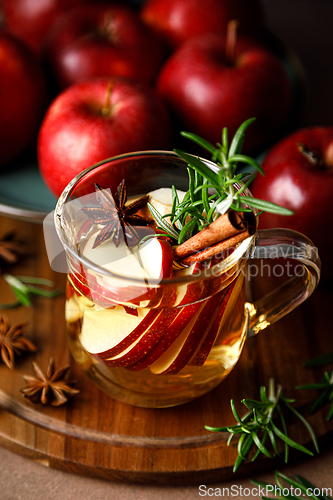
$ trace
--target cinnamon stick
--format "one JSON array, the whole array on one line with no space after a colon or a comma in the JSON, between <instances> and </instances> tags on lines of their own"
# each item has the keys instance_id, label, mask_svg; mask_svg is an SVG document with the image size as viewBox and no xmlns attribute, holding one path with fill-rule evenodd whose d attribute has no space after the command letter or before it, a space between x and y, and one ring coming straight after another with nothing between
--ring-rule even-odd
<instances>
[{"instance_id":1,"label":"cinnamon stick","mask_svg":"<svg viewBox=\"0 0 333 500\"><path fill-rule=\"evenodd\" d=\"M251 235L249 228L230 237L198 252L192 254L187 257L180 260L179 262L181 265L188 266L192 265L195 262L202 262L223 253L225 250L230 249Z\"/></svg>"},{"instance_id":2,"label":"cinnamon stick","mask_svg":"<svg viewBox=\"0 0 333 500\"><path fill-rule=\"evenodd\" d=\"M248 236L254 233L255 227L255 222L253 214L233 211L229 211L227 214L222 215L207 227L174 249L174 258L177 260L182 260L195 253L196 254L209 247L248 230Z\"/></svg>"}]
</instances>

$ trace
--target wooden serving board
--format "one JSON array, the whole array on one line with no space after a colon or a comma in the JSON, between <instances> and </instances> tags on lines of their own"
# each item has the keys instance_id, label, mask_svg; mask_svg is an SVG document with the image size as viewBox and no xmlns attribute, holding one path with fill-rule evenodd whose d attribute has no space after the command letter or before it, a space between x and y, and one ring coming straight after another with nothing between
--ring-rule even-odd
<instances>
[{"instance_id":1,"label":"wooden serving board","mask_svg":"<svg viewBox=\"0 0 333 500\"><path fill-rule=\"evenodd\" d=\"M225 434L207 432L203 426L222 426L235 423L230 408L230 398L234 399L239 412L243 414L242 398L259 398L259 385L267 385L270 376L283 386L286 395L297 398L296 407L306 411L309 403L316 395L313 391L302 391L294 389L298 384L315 382L322 378L322 369L310 369L302 367L305 360L333 349L333 337L331 333L330 318L333 295L332 287L320 286L306 303L277 324L247 341L238 365L222 384L208 394L192 402L178 407L158 410L137 408L112 400L90 382L72 360L66 342L64 315L64 295L54 299L39 298L30 309L22 307L4 312L9 315L11 324L28 318L29 324L26 334L39 347L37 352L16 358L15 370L10 370L0 361L0 444L47 465L79 473L93 475L109 479L172 484L191 484L229 479L275 467L277 463L264 457L242 465L236 475L231 471L237 455L236 443L227 447ZM71 377L76 379L80 393L64 406L56 408L33 404L22 397L19 389L25 385L21 374L33 374L32 361L36 361L45 370L52 354L58 367L71 363ZM48 264L41 226L0 217L0 237L8 230L15 229L20 240L26 243L29 253L21 262L11 269L12 274L36 276L52 279L63 288L66 277L53 273ZM333 422L326 423L327 408L308 418L320 440L328 444L333 435ZM290 435L299 442L311 446L308 433L302 425L291 422ZM11 300L9 288L0 277L0 302Z\"/></svg>"}]
</instances>

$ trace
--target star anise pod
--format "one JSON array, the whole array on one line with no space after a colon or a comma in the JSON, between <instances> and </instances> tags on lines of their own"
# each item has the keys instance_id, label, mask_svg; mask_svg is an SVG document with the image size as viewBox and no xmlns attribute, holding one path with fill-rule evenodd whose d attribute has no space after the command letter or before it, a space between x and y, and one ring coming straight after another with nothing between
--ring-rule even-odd
<instances>
[{"instance_id":1,"label":"star anise pod","mask_svg":"<svg viewBox=\"0 0 333 500\"><path fill-rule=\"evenodd\" d=\"M8 368L12 369L14 366L15 357L15 353L19 355L24 351L36 351L36 347L31 341L26 338L22 336L24 330L28 322L17 323L9 327L8 318L4 315L0 315L0 335L1 357L2 361L6 364Z\"/></svg>"},{"instance_id":2,"label":"star anise pod","mask_svg":"<svg viewBox=\"0 0 333 500\"><path fill-rule=\"evenodd\" d=\"M83 212L96 224L102 225L103 227L97 236L94 242L93 248L95 248L105 241L112 237L116 247L118 247L123 236L128 246L133 246L140 242L140 238L134 226L144 226L153 224L154 220L135 214L138 210L146 206L148 199L148 195L143 196L127 206L126 207L127 195L127 191L124 178L119 185L114 196L96 183L95 186L98 201L100 202L101 207L82 207Z\"/></svg>"},{"instance_id":3,"label":"star anise pod","mask_svg":"<svg viewBox=\"0 0 333 500\"><path fill-rule=\"evenodd\" d=\"M70 367L69 364L57 370L56 371L53 357L51 357L49 363L46 374L41 369L36 362L33 362L35 376L24 375L23 377L27 385L20 390L23 396L27 398L31 402L35 404L40 402L45 405L49 404L53 406L59 406L67 402L69 398L79 393L80 391L69 386L75 382L73 381L68 381L68 376Z\"/></svg>"},{"instance_id":4,"label":"star anise pod","mask_svg":"<svg viewBox=\"0 0 333 500\"><path fill-rule=\"evenodd\" d=\"M24 248L19 242L15 241L15 233L13 232L8 233L0 239L0 263L11 264L15 264L18 260L20 255L24 254Z\"/></svg>"}]
</instances>

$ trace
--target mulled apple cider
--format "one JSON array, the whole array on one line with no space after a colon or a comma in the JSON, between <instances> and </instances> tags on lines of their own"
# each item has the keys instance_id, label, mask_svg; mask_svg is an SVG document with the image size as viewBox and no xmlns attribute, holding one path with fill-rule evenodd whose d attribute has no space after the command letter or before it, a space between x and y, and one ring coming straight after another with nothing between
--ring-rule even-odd
<instances>
[{"instance_id":1,"label":"mulled apple cider","mask_svg":"<svg viewBox=\"0 0 333 500\"><path fill-rule=\"evenodd\" d=\"M187 402L209 391L222 381L238 361L247 336L263 329L290 311L312 293L319 280L319 259L312 253L313 245L304 237L291 231L275 230L259 235L256 229L256 199L252 198L241 178L226 184L227 190L223 190L218 182L218 164L179 153L150 151L121 155L88 168L70 183L59 199L55 213L56 229L66 252L68 271L66 298L66 317L69 347L78 365L97 386L115 399L137 406L150 407L167 407ZM285 257L291 257L302 262L305 272L292 278L293 284L288 293L281 287L254 304L247 300L245 292L247 260L253 256L267 258L282 242Z\"/></svg>"}]
</instances>

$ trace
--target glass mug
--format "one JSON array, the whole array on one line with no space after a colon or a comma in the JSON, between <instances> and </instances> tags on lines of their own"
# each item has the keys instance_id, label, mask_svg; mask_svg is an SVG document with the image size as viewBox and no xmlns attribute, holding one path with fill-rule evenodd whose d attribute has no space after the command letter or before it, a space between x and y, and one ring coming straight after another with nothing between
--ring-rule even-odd
<instances>
[{"instance_id":1,"label":"glass mug","mask_svg":"<svg viewBox=\"0 0 333 500\"><path fill-rule=\"evenodd\" d=\"M222 260L193 271L176 270L171 278L149 279L117 274L117 267L107 269L105 253L98 251L94 254L85 250L100 227L93 224L81 207L98 206L94 183L114 193L122 178L126 180L128 196L140 196L159 188L175 185L177 189L188 191L187 164L172 152L149 151L126 154L108 159L90 167L75 177L60 196L55 211L55 227L66 254L68 270L66 297L66 318L69 346L74 358L85 374L101 389L113 398L135 406L158 408L179 405L198 397L216 387L236 365L247 337L256 334L288 313L312 294L320 279L320 261L314 246L304 235L285 229L258 231L243 241ZM295 275L256 302L248 302L246 295L246 268L250 258L269 259L273 257L291 258L301 263L294 267ZM209 167L216 171L214 163L204 160ZM244 194L251 196L248 190Z\"/></svg>"}]
</instances>

